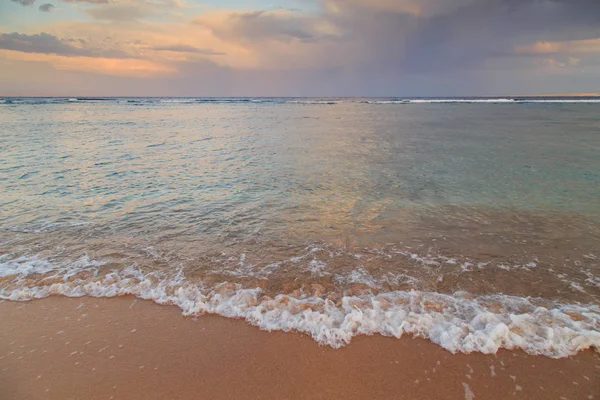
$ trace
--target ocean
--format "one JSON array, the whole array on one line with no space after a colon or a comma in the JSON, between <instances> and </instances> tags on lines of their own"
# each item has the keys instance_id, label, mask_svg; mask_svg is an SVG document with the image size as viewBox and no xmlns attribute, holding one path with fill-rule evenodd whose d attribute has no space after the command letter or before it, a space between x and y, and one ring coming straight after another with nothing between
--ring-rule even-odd
<instances>
[{"instance_id":1,"label":"ocean","mask_svg":"<svg viewBox=\"0 0 600 400\"><path fill-rule=\"evenodd\" d=\"M55 295L109 297L129 295L179 307L184 315L216 314L244 320L263 329L303 332L322 344L340 348L361 334L421 336L452 352L494 353L503 348L562 358L587 348L600 348L600 98L328 99L282 98L2 98L0 104L0 299L23 301Z\"/></svg>"}]
</instances>

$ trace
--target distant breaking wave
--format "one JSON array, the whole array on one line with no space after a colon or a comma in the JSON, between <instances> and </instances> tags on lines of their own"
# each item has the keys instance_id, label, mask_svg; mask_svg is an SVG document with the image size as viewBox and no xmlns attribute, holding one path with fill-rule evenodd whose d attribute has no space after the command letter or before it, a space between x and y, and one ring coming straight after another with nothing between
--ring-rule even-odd
<instances>
[{"instance_id":1,"label":"distant breaking wave","mask_svg":"<svg viewBox=\"0 0 600 400\"><path fill-rule=\"evenodd\" d=\"M0 105L30 105L88 103L111 102L133 105L168 105L191 104L284 104L317 105L357 104L380 105L438 104L569 104L573 103L588 104L600 103L600 97L570 98L529 98L525 97L505 98L387 98L371 99L349 98L264 98L260 97L254 98L137 98L105 97L51 98L36 98L32 97L18 98L0 98Z\"/></svg>"}]
</instances>

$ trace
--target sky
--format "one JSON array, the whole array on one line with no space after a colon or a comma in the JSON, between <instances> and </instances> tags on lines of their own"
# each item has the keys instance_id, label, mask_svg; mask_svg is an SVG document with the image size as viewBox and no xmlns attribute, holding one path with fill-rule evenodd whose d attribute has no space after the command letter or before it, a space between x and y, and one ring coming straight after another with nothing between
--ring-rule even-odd
<instances>
[{"instance_id":1,"label":"sky","mask_svg":"<svg viewBox=\"0 0 600 400\"><path fill-rule=\"evenodd\" d=\"M0 0L0 96L399 96L494 96L600 92L600 0Z\"/></svg>"}]
</instances>

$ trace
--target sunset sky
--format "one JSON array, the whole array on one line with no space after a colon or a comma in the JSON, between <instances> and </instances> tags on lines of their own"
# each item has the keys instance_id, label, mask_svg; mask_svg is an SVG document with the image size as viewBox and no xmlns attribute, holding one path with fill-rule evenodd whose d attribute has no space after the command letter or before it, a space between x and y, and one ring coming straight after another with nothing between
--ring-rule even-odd
<instances>
[{"instance_id":1,"label":"sunset sky","mask_svg":"<svg viewBox=\"0 0 600 400\"><path fill-rule=\"evenodd\" d=\"M0 0L0 95L113 96L423 96L533 94L591 92L600 92L600 0L205 0Z\"/></svg>"}]
</instances>

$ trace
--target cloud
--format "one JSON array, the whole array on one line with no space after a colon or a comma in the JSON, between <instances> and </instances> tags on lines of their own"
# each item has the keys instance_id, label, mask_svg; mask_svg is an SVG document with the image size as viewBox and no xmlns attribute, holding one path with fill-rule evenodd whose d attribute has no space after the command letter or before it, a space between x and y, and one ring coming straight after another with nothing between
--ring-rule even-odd
<instances>
[{"instance_id":1,"label":"cloud","mask_svg":"<svg viewBox=\"0 0 600 400\"><path fill-rule=\"evenodd\" d=\"M166 76L174 72L174 69L168 66L146 60L134 59L94 58L75 56L66 56L51 54L36 54L17 52L8 50L0 51L0 60L4 61L0 66L9 64L19 65L19 69L25 70L33 66L43 66L44 70L64 71L84 73L90 76L99 75L117 77L126 77L145 78L161 76ZM19 70L12 73L18 75ZM67 84L70 85L70 83L67 78ZM70 90L74 88L66 86Z\"/></svg>"},{"instance_id":2,"label":"cloud","mask_svg":"<svg viewBox=\"0 0 600 400\"><path fill-rule=\"evenodd\" d=\"M209 49L205 49L192 46L184 45L169 45L165 46L155 46L150 48L151 50L158 51L180 52L183 53L192 53L208 55L225 55L225 53L216 51Z\"/></svg>"},{"instance_id":3,"label":"cloud","mask_svg":"<svg viewBox=\"0 0 600 400\"><path fill-rule=\"evenodd\" d=\"M34 4L36 0L11 0L14 2L21 4L23 6L30 6Z\"/></svg>"},{"instance_id":4,"label":"cloud","mask_svg":"<svg viewBox=\"0 0 600 400\"><path fill-rule=\"evenodd\" d=\"M322 0L320 13L294 12L285 10L202 15L194 22L210 29L214 35L226 41L238 43L252 50L261 68L289 68L295 65L308 68L338 68L358 80L402 91L424 77L423 85L443 88L445 84L451 90L455 90L454 81L470 93L486 89L488 77L501 68L512 73L514 78L503 76L518 87L517 79L541 68L543 64L533 59L527 60L518 49L540 42L552 42L564 61L557 63L568 68L580 68L597 63L591 53L599 54L588 41L600 38L600 1L594 0ZM577 62L569 61L567 54L574 45L574 41L587 48L587 57L576 56Z\"/></svg>"},{"instance_id":5,"label":"cloud","mask_svg":"<svg viewBox=\"0 0 600 400\"><path fill-rule=\"evenodd\" d=\"M151 9L145 8L134 4L109 4L102 6L92 8L87 10L86 13L91 17L98 20L113 21L129 21L153 16L156 13Z\"/></svg>"},{"instance_id":6,"label":"cloud","mask_svg":"<svg viewBox=\"0 0 600 400\"><path fill-rule=\"evenodd\" d=\"M47 34L27 35L14 33L0 36L0 47L31 54L61 55L60 68L85 71L94 58L134 60L117 66L119 71L138 65L152 71L142 60L170 71L168 79L163 77L140 90L144 93L154 87L172 91L172 95L202 93L205 84L215 94L261 95L439 95L500 93L504 91L560 92L573 85L569 92L581 91L600 77L600 0L310 0L313 7L308 11L286 9L243 11L212 8L194 17L192 13L207 8L195 8L177 0L62 0L68 3L93 3L79 9L92 19L54 22L44 27ZM58 58L48 57L48 62L58 66ZM177 9L182 9L177 20L172 16ZM110 71L110 62L104 60L102 65ZM210 64L201 63L210 58Z\"/></svg>"},{"instance_id":7,"label":"cloud","mask_svg":"<svg viewBox=\"0 0 600 400\"><path fill-rule=\"evenodd\" d=\"M0 49L29 53L51 54L69 57L87 57L120 58L132 58L129 54L117 49L109 49L89 48L77 46L71 43L78 43L80 44L85 41L69 40L62 40L53 35L42 33L30 35L13 32L14 33L0 34Z\"/></svg>"},{"instance_id":8,"label":"cloud","mask_svg":"<svg viewBox=\"0 0 600 400\"><path fill-rule=\"evenodd\" d=\"M339 38L339 35L328 21L317 16L287 9L280 9L271 11L261 11L218 13L212 13L201 16L195 19L195 23L208 28L218 37L228 40L247 42L252 42L269 40L283 42L298 41L307 43Z\"/></svg>"},{"instance_id":9,"label":"cloud","mask_svg":"<svg viewBox=\"0 0 600 400\"><path fill-rule=\"evenodd\" d=\"M534 44L517 47L515 51L519 54L572 54L583 53L596 54L600 56L600 38L596 39L578 40L554 42L544 41L534 43Z\"/></svg>"},{"instance_id":10,"label":"cloud","mask_svg":"<svg viewBox=\"0 0 600 400\"><path fill-rule=\"evenodd\" d=\"M51 12L55 7L53 4L47 3L46 4L40 5L38 9L43 12Z\"/></svg>"},{"instance_id":11,"label":"cloud","mask_svg":"<svg viewBox=\"0 0 600 400\"><path fill-rule=\"evenodd\" d=\"M109 3L109 0L62 0L63 2L72 3L84 3L101 4L105 4Z\"/></svg>"},{"instance_id":12,"label":"cloud","mask_svg":"<svg viewBox=\"0 0 600 400\"><path fill-rule=\"evenodd\" d=\"M447 75L484 68L490 60L514 55L516 48L540 41L561 41L600 38L600 1L594 0L463 0L455 1L433 0L323 0L323 18L345 34L346 41L350 42L343 51L342 60L351 59L351 54L358 54L362 56L355 67L371 74L384 72L399 78L413 74Z\"/></svg>"},{"instance_id":13,"label":"cloud","mask_svg":"<svg viewBox=\"0 0 600 400\"><path fill-rule=\"evenodd\" d=\"M353 10L354 13L362 14L367 13L384 13L407 14L423 18L427 18L454 10L479 1L480 0L454 0L450 1L430 0L334 0L336 1L327 0L323 1L325 9L330 13L335 14L342 14L349 10Z\"/></svg>"},{"instance_id":14,"label":"cloud","mask_svg":"<svg viewBox=\"0 0 600 400\"><path fill-rule=\"evenodd\" d=\"M134 21L151 17L164 17L167 10L180 9L184 7L184 3L179 0L123 0L119 1L97 0L66 0L72 2L86 2L98 4L97 6L87 9L86 13L91 17L98 20L123 22L130 21Z\"/></svg>"}]
</instances>

